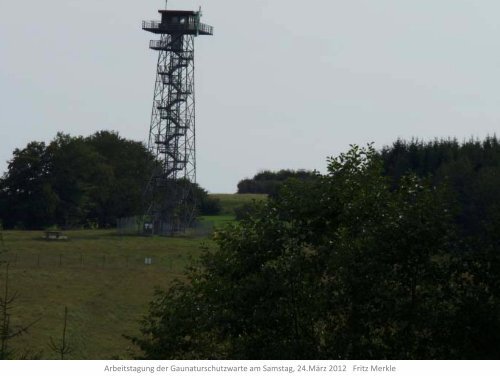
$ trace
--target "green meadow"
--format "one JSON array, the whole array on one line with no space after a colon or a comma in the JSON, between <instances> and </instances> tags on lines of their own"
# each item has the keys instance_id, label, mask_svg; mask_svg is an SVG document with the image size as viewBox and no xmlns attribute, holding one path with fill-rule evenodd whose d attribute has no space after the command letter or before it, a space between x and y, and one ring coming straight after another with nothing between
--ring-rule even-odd
<instances>
[{"instance_id":1,"label":"green meadow","mask_svg":"<svg viewBox=\"0 0 500 376\"><path fill-rule=\"evenodd\" d=\"M227 215L231 216L234 215L234 209L245 204L250 203L254 201L261 201L266 199L268 195L262 194L213 194L209 196L219 199L221 203L222 208L221 215Z\"/></svg>"},{"instance_id":2,"label":"green meadow","mask_svg":"<svg viewBox=\"0 0 500 376\"><path fill-rule=\"evenodd\" d=\"M139 335L139 321L146 312L156 288L166 289L175 279L182 279L185 268L194 259L198 257L204 248L214 249L216 245L211 239L210 233L200 235L196 231L172 238L161 237L121 236L114 230L64 231L69 240L46 241L42 231L3 231L0 246L0 260L5 262L0 265L0 294L4 295L6 266L9 265L9 295L17 294L11 313L11 326L17 328L34 323L25 334L9 342L9 346L17 351L18 357L26 352L28 357L39 357L43 359L57 359L59 355L50 350L51 338L56 342L60 339L64 322L64 307L68 307L67 337L72 350L67 359L130 359L137 355L137 350L124 335ZM223 209L220 216L203 216L200 220L211 228L221 227L234 221L233 209L246 202L266 198L261 195L216 195L221 201Z\"/></svg>"}]
</instances>

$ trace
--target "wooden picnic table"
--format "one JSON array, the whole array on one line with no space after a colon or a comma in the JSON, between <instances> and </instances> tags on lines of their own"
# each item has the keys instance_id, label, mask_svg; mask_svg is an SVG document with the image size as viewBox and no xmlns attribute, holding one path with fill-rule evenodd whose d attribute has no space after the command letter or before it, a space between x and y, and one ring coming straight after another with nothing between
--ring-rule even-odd
<instances>
[{"instance_id":1,"label":"wooden picnic table","mask_svg":"<svg viewBox=\"0 0 500 376\"><path fill-rule=\"evenodd\" d=\"M60 231L45 231L45 239L48 240L67 240L68 238L67 236L63 235L64 234Z\"/></svg>"}]
</instances>

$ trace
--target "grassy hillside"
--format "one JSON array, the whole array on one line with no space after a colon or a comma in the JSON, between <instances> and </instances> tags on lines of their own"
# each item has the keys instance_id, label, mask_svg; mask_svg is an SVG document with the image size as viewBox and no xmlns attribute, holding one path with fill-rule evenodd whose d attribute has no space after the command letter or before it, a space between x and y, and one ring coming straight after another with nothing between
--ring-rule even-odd
<instances>
[{"instance_id":1,"label":"grassy hillside","mask_svg":"<svg viewBox=\"0 0 500 376\"><path fill-rule=\"evenodd\" d=\"M64 307L68 306L68 335L73 351L67 358L74 359L91 359L132 358L136 350L123 335L138 335L138 322L147 311L148 305L152 298L155 287L166 288L175 280L183 277L182 273L191 259L199 256L203 247L215 247L210 235L210 228L223 226L234 220L234 208L254 199L259 200L265 199L265 195L240 195L220 194L215 196L221 200L223 212L220 216L207 216L200 219L204 231L193 231L184 236L173 238L129 236L118 236L114 230L76 231L64 232L70 239L66 241L45 241L41 231L2 231L3 242L0 241L0 261L9 262L9 280L11 293L17 292L18 296L12 315L12 325L17 326L40 319L26 334L10 343L13 348L38 354L44 359L56 359L57 355L49 349L50 338L58 340L63 327ZM0 267L0 292L4 292L6 268L4 262ZM145 258L152 258L152 265L145 265Z\"/></svg>"},{"instance_id":2,"label":"grassy hillside","mask_svg":"<svg viewBox=\"0 0 500 376\"><path fill-rule=\"evenodd\" d=\"M3 249L7 251L0 253L0 259L10 263L10 290L19 294L12 315L12 324L16 326L40 319L24 336L12 342L12 347L19 349L29 349L47 359L57 358L56 354L50 352L48 345L51 335L55 341L59 338L63 323L64 305L69 308L68 327L68 336L74 350L69 359L109 359L114 357L131 358L134 351L129 341L123 338L123 334L133 335L138 333L138 321L146 311L155 287L166 288L175 278L182 278L182 273L190 258L198 256L202 246L214 247L209 239L182 237L176 238L117 236L114 231L68 231L69 241L43 241L41 232L3 231ZM0 268L0 289L3 293L5 271L5 263ZM145 257L152 258L152 265L144 265Z\"/></svg>"},{"instance_id":3,"label":"grassy hillside","mask_svg":"<svg viewBox=\"0 0 500 376\"><path fill-rule=\"evenodd\" d=\"M251 203L253 201L259 201L267 199L267 195L263 194L212 194L209 196L219 199L221 203L222 209L221 214L226 215L234 215L234 209L247 203Z\"/></svg>"}]
</instances>

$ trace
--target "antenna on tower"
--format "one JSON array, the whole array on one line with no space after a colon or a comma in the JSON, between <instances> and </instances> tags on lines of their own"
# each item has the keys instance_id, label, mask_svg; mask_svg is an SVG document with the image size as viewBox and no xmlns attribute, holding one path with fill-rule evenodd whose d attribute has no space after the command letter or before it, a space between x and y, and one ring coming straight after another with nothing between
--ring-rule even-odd
<instances>
[{"instance_id":1,"label":"antenna on tower","mask_svg":"<svg viewBox=\"0 0 500 376\"><path fill-rule=\"evenodd\" d=\"M195 25L196 29L196 36L200 35L199 34L199 27L201 20L202 13L201 6L199 6L199 10L197 14L196 15L196 21Z\"/></svg>"}]
</instances>

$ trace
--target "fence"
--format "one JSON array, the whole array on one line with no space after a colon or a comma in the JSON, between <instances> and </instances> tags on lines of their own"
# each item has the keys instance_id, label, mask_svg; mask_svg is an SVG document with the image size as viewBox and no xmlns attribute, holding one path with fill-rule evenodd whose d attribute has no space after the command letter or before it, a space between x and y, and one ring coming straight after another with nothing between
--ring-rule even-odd
<instances>
[{"instance_id":1,"label":"fence","mask_svg":"<svg viewBox=\"0 0 500 376\"><path fill-rule=\"evenodd\" d=\"M160 269L166 271L181 271L187 263L188 257L178 254L168 255L156 257L152 256L126 255L91 254L79 253L71 253L67 252L58 254L52 253L48 253L17 252L9 251L0 253L0 263L9 263L11 268L23 268L27 269L36 268L88 268L94 269L98 268L107 269L124 269L151 268Z\"/></svg>"},{"instance_id":2,"label":"fence","mask_svg":"<svg viewBox=\"0 0 500 376\"><path fill-rule=\"evenodd\" d=\"M128 217L120 218L117 221L117 233L120 235L140 235L145 233L144 227L146 222L145 217L137 216L132 217ZM206 237L212 234L214 229L214 224L209 221L198 221L191 228L186 229L186 235L192 237ZM167 228L168 224L165 223L160 225L161 226Z\"/></svg>"},{"instance_id":3,"label":"fence","mask_svg":"<svg viewBox=\"0 0 500 376\"><path fill-rule=\"evenodd\" d=\"M118 218L117 223L117 230L118 234L123 235L131 235L142 234L144 230L144 226L145 220L143 217L137 216L128 217Z\"/></svg>"}]
</instances>

